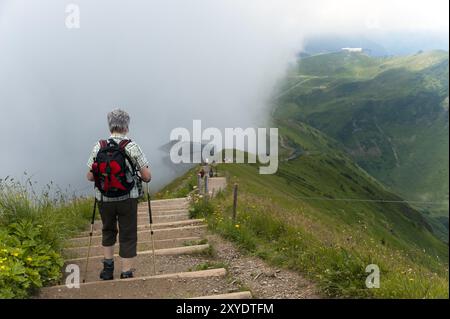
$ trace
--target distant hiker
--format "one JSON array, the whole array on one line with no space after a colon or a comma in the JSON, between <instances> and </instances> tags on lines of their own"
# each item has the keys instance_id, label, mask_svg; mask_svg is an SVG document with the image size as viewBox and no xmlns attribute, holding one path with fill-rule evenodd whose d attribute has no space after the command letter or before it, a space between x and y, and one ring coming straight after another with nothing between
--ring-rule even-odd
<instances>
[{"instance_id":1,"label":"distant hiker","mask_svg":"<svg viewBox=\"0 0 450 319\"><path fill-rule=\"evenodd\" d=\"M201 168L201 170L199 172L200 175L203 180L204 174L205 176L205 172L204 168Z\"/></svg>"},{"instance_id":2,"label":"distant hiker","mask_svg":"<svg viewBox=\"0 0 450 319\"><path fill-rule=\"evenodd\" d=\"M217 165L215 160L214 159L211 165L211 169L215 171L215 177L218 177L218 171L217 173L218 169L217 171Z\"/></svg>"},{"instance_id":3,"label":"distant hiker","mask_svg":"<svg viewBox=\"0 0 450 319\"><path fill-rule=\"evenodd\" d=\"M209 170L209 176L211 179L214 175L214 172L212 167L210 167Z\"/></svg>"},{"instance_id":4,"label":"distant hiker","mask_svg":"<svg viewBox=\"0 0 450 319\"><path fill-rule=\"evenodd\" d=\"M118 228L120 229L119 238L119 255L122 261L121 278L133 278L133 260L137 253L137 210L138 198L142 196L142 181L149 182L151 178L148 161L141 149L137 144L126 137L129 130L130 117L124 110L116 109L107 114L108 123L111 134L108 140L101 140L94 147L87 163L89 170L87 174L87 180L95 182L95 193L102 221L102 243L104 255L103 268L99 277L104 280L112 280L114 273L114 246L117 240Z\"/></svg>"}]
</instances>

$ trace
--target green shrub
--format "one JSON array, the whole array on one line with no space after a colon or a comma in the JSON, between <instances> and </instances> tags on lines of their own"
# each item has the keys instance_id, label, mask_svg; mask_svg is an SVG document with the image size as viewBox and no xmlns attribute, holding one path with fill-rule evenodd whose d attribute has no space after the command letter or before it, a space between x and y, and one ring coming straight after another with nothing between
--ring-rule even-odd
<instances>
[{"instance_id":1,"label":"green shrub","mask_svg":"<svg viewBox=\"0 0 450 319\"><path fill-rule=\"evenodd\" d=\"M92 208L92 201L88 199L71 197L57 189L53 189L51 184L41 193L36 193L30 180L24 185L11 179L0 180L0 298L25 298L29 296L39 288L58 280L61 275L61 268L63 264L61 253L65 240L69 239L73 234L86 227Z\"/></svg>"},{"instance_id":2,"label":"green shrub","mask_svg":"<svg viewBox=\"0 0 450 319\"><path fill-rule=\"evenodd\" d=\"M35 225L28 221L10 224L6 229L0 229L0 298L26 298L38 288L50 283L58 280L61 276L60 270L63 265L63 259L44 239L41 225Z\"/></svg>"},{"instance_id":3,"label":"green shrub","mask_svg":"<svg viewBox=\"0 0 450 319\"><path fill-rule=\"evenodd\" d=\"M190 218L206 218L214 213L214 207L208 199L202 195L200 194L194 193L191 195L190 202L190 208L189 210Z\"/></svg>"}]
</instances>

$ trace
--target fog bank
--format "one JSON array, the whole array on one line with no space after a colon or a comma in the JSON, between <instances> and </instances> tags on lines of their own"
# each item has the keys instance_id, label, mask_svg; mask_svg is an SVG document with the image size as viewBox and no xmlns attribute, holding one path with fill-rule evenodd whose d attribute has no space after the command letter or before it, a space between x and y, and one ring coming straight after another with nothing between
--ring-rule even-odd
<instances>
[{"instance_id":1,"label":"fog bank","mask_svg":"<svg viewBox=\"0 0 450 319\"><path fill-rule=\"evenodd\" d=\"M362 1L288 1L176 0L144 1L80 0L76 1L46 0L35 1L17 0L0 0L0 114L1 118L0 133L4 141L0 158L0 178L9 175L20 177L25 170L42 184L51 180L60 185L84 192L92 186L84 180L87 158L95 142L108 136L106 113L113 108L120 107L128 111L132 118L129 136L142 146L152 165L155 189L178 174L165 162L166 154L157 148L169 141L170 131L177 126L191 128L193 119L201 119L203 127L244 127L265 125L268 114L267 109L274 85L301 50L304 38L327 32L348 33L376 28L384 32L418 29L436 31L448 28L448 1L377 1L372 4ZM65 8L70 2L80 7L80 29L67 29Z\"/></svg>"}]
</instances>

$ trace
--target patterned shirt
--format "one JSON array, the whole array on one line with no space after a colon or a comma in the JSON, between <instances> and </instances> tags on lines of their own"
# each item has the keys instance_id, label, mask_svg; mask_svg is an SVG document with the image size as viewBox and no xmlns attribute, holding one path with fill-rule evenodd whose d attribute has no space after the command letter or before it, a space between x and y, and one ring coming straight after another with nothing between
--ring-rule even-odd
<instances>
[{"instance_id":1,"label":"patterned shirt","mask_svg":"<svg viewBox=\"0 0 450 319\"><path fill-rule=\"evenodd\" d=\"M95 195L97 200L107 202L120 201L125 200L129 198L138 198L143 196L142 185L142 181L136 176L134 176L135 182L134 186L128 195L126 195L114 198L104 196L96 187L95 190ZM149 166L147 159L138 144L132 141L126 146L125 150L129 156L135 166L137 170ZM101 143L97 142L92 151L87 163L89 170L92 168L92 165L97 154L100 149L100 144ZM119 144L122 139L128 139L126 136L117 134L112 134L109 139L113 138L115 142ZM127 163L130 173L132 169L128 162Z\"/></svg>"}]
</instances>

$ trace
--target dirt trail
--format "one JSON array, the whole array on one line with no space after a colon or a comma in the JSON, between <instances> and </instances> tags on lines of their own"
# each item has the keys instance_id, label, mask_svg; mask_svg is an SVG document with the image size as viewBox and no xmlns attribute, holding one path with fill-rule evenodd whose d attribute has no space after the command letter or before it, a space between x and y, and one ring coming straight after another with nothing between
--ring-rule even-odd
<instances>
[{"instance_id":1,"label":"dirt trail","mask_svg":"<svg viewBox=\"0 0 450 319\"><path fill-rule=\"evenodd\" d=\"M81 283L79 288L69 288L64 285L66 273L59 285L41 289L37 297L53 299L62 298L176 298L249 298L253 296L267 298L300 298L317 297L312 286L298 275L277 270L267 266L260 260L254 258L241 256L233 246L216 236L207 233L207 226L203 220L190 220L188 213L188 200L184 198L151 201L154 217L154 235L156 254L156 274L153 270L153 256L150 232L148 226L148 219L146 203L139 204L138 255L135 266L135 279L120 280L120 262L117 256L115 278L111 281L100 281L98 276L102 266L101 231L101 223L97 221L92 242L91 255L85 283ZM84 232L69 241L65 250L66 264L78 265L83 279L89 234ZM215 193L226 186L226 178L209 178L209 190ZM259 275L256 279L251 276L256 269L264 271L264 275ZM270 272L276 275L272 278L261 281Z\"/></svg>"}]
</instances>

